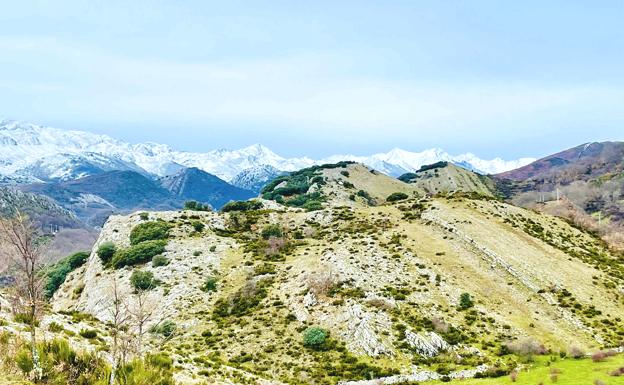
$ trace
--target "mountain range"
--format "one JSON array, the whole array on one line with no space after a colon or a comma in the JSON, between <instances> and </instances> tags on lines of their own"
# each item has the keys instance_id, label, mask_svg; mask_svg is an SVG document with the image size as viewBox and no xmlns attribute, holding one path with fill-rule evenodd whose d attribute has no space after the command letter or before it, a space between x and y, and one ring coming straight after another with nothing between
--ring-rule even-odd
<instances>
[{"instance_id":1,"label":"mountain range","mask_svg":"<svg viewBox=\"0 0 624 385\"><path fill-rule=\"evenodd\" d=\"M238 150L212 150L201 153L177 151L166 145L148 142L133 144L114 139L108 136L79 131L64 130L15 121L5 120L0 123L0 183L25 183L67 181L108 171L134 171L154 178L172 175L184 168L195 167L243 188L255 190L265 181L277 175L317 164L332 163L344 160L360 162L393 177L417 170L422 166L440 161L447 161L484 174L494 174L524 166L535 159L529 158L507 161L501 159L483 160L470 153L454 156L440 149L431 149L420 152L411 152L399 149L368 156L336 155L321 159L281 157L263 145L257 144Z\"/></svg>"}]
</instances>

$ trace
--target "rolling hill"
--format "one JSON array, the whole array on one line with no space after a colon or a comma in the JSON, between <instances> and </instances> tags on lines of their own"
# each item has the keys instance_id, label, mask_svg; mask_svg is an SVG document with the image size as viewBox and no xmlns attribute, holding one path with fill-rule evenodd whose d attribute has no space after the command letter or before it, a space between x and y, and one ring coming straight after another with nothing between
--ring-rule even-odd
<instances>
[{"instance_id":1,"label":"rolling hill","mask_svg":"<svg viewBox=\"0 0 624 385\"><path fill-rule=\"evenodd\" d=\"M601 240L555 217L516 207L486 196L457 191L428 199L421 187L394 179L359 164L344 162L301 170L272 182L263 191L262 205L241 204L226 213L182 211L150 212L146 215L111 216L104 227L96 245L112 242L119 250L131 250L130 237L142 228L165 225L169 228L163 255L166 264L144 261L118 269L102 263L95 246L86 265L71 273L52 301L53 310L72 314L90 314L79 319L57 313L52 319L70 330L94 329L105 346L109 341L111 286L122 291L129 309L138 306L130 278L137 271L150 272L158 284L142 298L154 304L142 343L144 351L162 351L175 360L175 379L184 384L205 380L227 383L322 384L367 380L385 384L465 377L506 375L520 364L524 354L565 353L572 350L594 351L619 345L624 328L620 289L624 284L621 256L611 252ZM77 335L70 338L75 345L90 343ZM129 333L136 333L136 326L128 325ZM126 251L113 258L130 256Z\"/></svg>"}]
</instances>

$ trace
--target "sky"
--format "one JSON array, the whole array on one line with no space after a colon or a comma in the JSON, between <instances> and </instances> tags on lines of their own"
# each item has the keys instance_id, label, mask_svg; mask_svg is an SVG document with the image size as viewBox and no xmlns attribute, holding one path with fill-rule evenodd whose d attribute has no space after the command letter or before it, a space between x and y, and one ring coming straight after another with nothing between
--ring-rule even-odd
<instances>
[{"instance_id":1,"label":"sky","mask_svg":"<svg viewBox=\"0 0 624 385\"><path fill-rule=\"evenodd\" d=\"M150 141L168 144L179 150L200 151L262 143L281 155L319 157L339 153L369 154L399 147L413 152L437 146L451 153L472 152L484 158L539 157L589 141L624 140L624 2L620 1L383 1L172 1L147 0L36 1L22 0L0 3L0 116L61 128L87 130L134 142Z\"/></svg>"}]
</instances>

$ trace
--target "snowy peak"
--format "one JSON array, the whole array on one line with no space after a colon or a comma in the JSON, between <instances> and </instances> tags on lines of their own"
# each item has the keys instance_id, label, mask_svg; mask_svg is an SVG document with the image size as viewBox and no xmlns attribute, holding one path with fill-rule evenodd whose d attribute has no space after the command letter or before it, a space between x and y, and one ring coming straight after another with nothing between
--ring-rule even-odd
<instances>
[{"instance_id":1,"label":"snowy peak","mask_svg":"<svg viewBox=\"0 0 624 385\"><path fill-rule=\"evenodd\" d=\"M185 168L195 167L246 189L257 190L259 184L281 173L293 171L317 164L330 163L347 160L363 163L391 176L396 176L417 170L423 165L443 161L451 162L462 167L483 173L499 173L523 166L534 160L527 158L510 161L499 159L483 160L470 153L454 156L437 147L420 152L411 152L396 147L386 153L379 153L368 156L336 155L322 159L298 158L284 158L261 144L256 144L237 150L215 150L199 153L176 151L167 145L150 142L131 144L107 136L81 131L69 131L4 119L0 124L0 180L27 181L59 181L70 180L113 170L131 170L155 178L174 174Z\"/></svg>"}]
</instances>

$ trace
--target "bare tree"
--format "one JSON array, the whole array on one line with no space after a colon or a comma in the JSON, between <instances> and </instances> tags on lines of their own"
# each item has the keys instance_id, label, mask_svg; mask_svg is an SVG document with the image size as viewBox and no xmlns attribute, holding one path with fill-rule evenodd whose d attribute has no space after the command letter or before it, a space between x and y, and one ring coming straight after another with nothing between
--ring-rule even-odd
<instances>
[{"instance_id":1,"label":"bare tree","mask_svg":"<svg viewBox=\"0 0 624 385\"><path fill-rule=\"evenodd\" d=\"M152 318L157 306L150 294L149 290L137 289L134 301L128 310L132 318L132 321L136 329L136 351L139 358L142 358L142 352L143 338L147 331L146 326Z\"/></svg>"},{"instance_id":2,"label":"bare tree","mask_svg":"<svg viewBox=\"0 0 624 385\"><path fill-rule=\"evenodd\" d=\"M42 271L46 247L46 243L39 230L27 216L17 211L13 217L0 218L0 256L9 267L10 265L15 278L14 293L14 310L25 315L29 323L31 341L31 351L35 378L39 379L42 374L36 343L36 330L39 316L43 309L43 289L44 281Z\"/></svg>"},{"instance_id":3,"label":"bare tree","mask_svg":"<svg viewBox=\"0 0 624 385\"><path fill-rule=\"evenodd\" d=\"M128 347L127 339L123 334L126 329L130 319L130 315L127 310L127 299L114 276L110 288L110 301L107 307L111 319L110 323L112 342L111 350L112 366L111 374L109 384L113 385L115 381L116 372L121 363L126 360Z\"/></svg>"}]
</instances>

